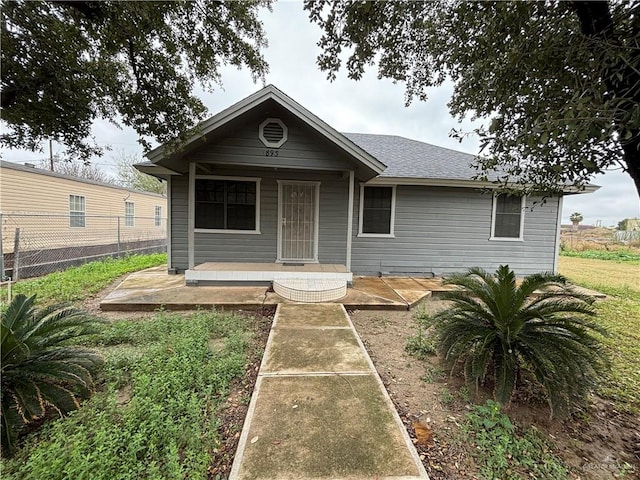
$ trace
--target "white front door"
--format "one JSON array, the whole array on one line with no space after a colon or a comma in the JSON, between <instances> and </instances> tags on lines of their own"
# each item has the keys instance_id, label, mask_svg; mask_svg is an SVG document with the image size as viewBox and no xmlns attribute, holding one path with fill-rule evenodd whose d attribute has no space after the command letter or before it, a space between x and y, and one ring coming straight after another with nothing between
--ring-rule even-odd
<instances>
[{"instance_id":1,"label":"white front door","mask_svg":"<svg viewBox=\"0 0 640 480\"><path fill-rule=\"evenodd\" d=\"M319 209L319 182L299 182L279 181L279 196L278 215L279 219L278 238L278 260L283 261L306 262L317 262L317 254L318 225Z\"/></svg>"}]
</instances>

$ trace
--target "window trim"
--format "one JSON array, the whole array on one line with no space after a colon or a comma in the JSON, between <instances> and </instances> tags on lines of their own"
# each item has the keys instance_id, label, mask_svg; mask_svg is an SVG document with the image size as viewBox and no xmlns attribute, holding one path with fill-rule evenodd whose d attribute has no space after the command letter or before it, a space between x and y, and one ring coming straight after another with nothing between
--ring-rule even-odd
<instances>
[{"instance_id":1,"label":"window trim","mask_svg":"<svg viewBox=\"0 0 640 480\"><path fill-rule=\"evenodd\" d=\"M223 176L215 175L195 175L193 186L193 199L194 233L233 234L261 235L260 226L260 196L261 177L255 177ZM195 184L199 179L238 181L242 181L246 182L251 181L256 183L256 203L255 208L256 224L254 230L220 229L195 228L195 215L197 203L195 196L196 185Z\"/></svg>"},{"instance_id":2,"label":"window trim","mask_svg":"<svg viewBox=\"0 0 640 480\"><path fill-rule=\"evenodd\" d=\"M136 227L135 226L135 202L125 200L125 204L124 208L125 212L124 218L125 222L124 226L128 228ZM127 205L131 205L132 207L132 213L130 216L127 212ZM131 223L128 222L129 219L131 219Z\"/></svg>"},{"instance_id":3,"label":"window trim","mask_svg":"<svg viewBox=\"0 0 640 480\"><path fill-rule=\"evenodd\" d=\"M519 237L496 237L495 234L496 210L497 204L497 197L500 195L506 195L504 194L494 193L492 200L492 206L491 227L489 241L499 241L520 242L524 242L524 224L526 205L526 195L521 195L520 220Z\"/></svg>"},{"instance_id":4,"label":"window trim","mask_svg":"<svg viewBox=\"0 0 640 480\"><path fill-rule=\"evenodd\" d=\"M83 195L69 194L69 228L86 228L86 196ZM83 211L75 210L71 210L72 202L72 197L83 198ZM77 219L82 217L82 225L72 225L72 219ZM72 215L72 213L80 213L83 215Z\"/></svg>"},{"instance_id":5,"label":"window trim","mask_svg":"<svg viewBox=\"0 0 640 480\"><path fill-rule=\"evenodd\" d=\"M154 227L161 227L162 225L162 205L155 205L154 208Z\"/></svg>"},{"instance_id":6,"label":"window trim","mask_svg":"<svg viewBox=\"0 0 640 480\"><path fill-rule=\"evenodd\" d=\"M373 185L361 183L360 185L359 206L358 231L357 237L372 238L395 238L395 220L396 198L396 189L397 185ZM392 188L391 205L390 232L386 234L372 233L362 233L363 223L364 199L364 191L365 187L378 188Z\"/></svg>"}]
</instances>

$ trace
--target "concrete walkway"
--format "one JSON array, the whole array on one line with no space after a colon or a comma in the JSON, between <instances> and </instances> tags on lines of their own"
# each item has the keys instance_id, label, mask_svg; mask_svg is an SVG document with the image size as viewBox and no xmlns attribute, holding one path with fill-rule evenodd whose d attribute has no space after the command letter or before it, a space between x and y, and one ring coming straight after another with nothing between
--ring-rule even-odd
<instances>
[{"instance_id":1,"label":"concrete walkway","mask_svg":"<svg viewBox=\"0 0 640 480\"><path fill-rule=\"evenodd\" d=\"M277 310L241 436L230 476L230 480L279 479L428 479L426 472L400 419L376 371L342 304L279 304Z\"/></svg>"}]
</instances>

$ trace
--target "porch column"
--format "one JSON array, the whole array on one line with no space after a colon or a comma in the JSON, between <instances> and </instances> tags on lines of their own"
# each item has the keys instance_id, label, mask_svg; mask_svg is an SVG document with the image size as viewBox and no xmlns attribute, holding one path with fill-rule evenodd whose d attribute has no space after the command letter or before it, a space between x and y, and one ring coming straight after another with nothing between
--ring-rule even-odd
<instances>
[{"instance_id":1,"label":"porch column","mask_svg":"<svg viewBox=\"0 0 640 480\"><path fill-rule=\"evenodd\" d=\"M351 272L352 243L353 218L354 198L354 170L349 171L349 186L348 209L347 241L346 256L346 266L347 272Z\"/></svg>"},{"instance_id":2,"label":"porch column","mask_svg":"<svg viewBox=\"0 0 640 480\"><path fill-rule=\"evenodd\" d=\"M194 231L195 227L195 186L196 162L189 162L188 191L188 268L193 269L195 265L195 254L194 250L195 246L195 235Z\"/></svg>"}]
</instances>

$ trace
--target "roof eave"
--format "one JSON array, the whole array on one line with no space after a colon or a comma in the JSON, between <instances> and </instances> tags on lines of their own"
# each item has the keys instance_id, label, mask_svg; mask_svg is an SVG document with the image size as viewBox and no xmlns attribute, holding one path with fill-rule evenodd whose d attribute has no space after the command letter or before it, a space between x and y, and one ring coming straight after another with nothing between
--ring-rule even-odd
<instances>
[{"instance_id":1,"label":"roof eave","mask_svg":"<svg viewBox=\"0 0 640 480\"><path fill-rule=\"evenodd\" d=\"M445 187L468 188L497 189L503 186L496 182L481 181L468 179L459 179L408 177L403 177L379 176L366 183L374 185L411 185L434 186ZM589 184L582 189L572 186L567 186L562 189L563 194L571 194L592 193L598 190L600 186Z\"/></svg>"}]
</instances>

